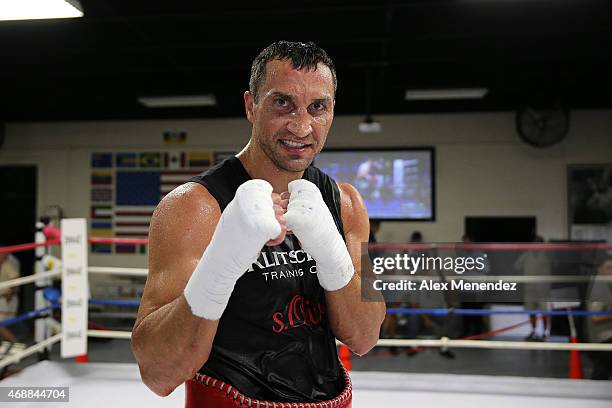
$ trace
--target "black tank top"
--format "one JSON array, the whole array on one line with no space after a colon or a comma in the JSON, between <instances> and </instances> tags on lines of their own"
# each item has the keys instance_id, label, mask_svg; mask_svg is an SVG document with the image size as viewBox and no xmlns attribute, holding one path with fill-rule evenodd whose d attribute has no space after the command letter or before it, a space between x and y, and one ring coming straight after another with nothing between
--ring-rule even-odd
<instances>
[{"instance_id":1,"label":"black tank top","mask_svg":"<svg viewBox=\"0 0 612 408\"><path fill-rule=\"evenodd\" d=\"M245 394L255 399L283 402L313 402L335 398L345 386L338 360L334 336L329 326L324 292L317 279L314 260L301 249L299 242L294 235L287 235L283 243L273 247L264 246L257 261L237 282L228 304L220 320L209 359L199 371L230 384ZM222 211L234 197L238 186L251 179L239 159L232 157L190 180L204 186L217 201ZM344 239L340 211L340 193L335 181L314 166L309 166L302 177L318 186L340 233Z\"/></svg>"}]
</instances>

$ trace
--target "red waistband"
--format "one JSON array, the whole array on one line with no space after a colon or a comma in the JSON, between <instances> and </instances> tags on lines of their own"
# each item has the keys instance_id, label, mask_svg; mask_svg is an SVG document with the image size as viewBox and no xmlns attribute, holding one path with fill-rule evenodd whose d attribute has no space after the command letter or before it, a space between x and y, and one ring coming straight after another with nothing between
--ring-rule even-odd
<instances>
[{"instance_id":1,"label":"red waistband","mask_svg":"<svg viewBox=\"0 0 612 408\"><path fill-rule=\"evenodd\" d=\"M315 402L304 403L263 401L248 397L232 386L217 379L203 374L197 373L195 377L185 383L186 387L186 408L228 408L241 407L264 408L350 408L352 403L352 386L348 373L343 369L345 381L345 388L338 396L330 400Z\"/></svg>"}]
</instances>

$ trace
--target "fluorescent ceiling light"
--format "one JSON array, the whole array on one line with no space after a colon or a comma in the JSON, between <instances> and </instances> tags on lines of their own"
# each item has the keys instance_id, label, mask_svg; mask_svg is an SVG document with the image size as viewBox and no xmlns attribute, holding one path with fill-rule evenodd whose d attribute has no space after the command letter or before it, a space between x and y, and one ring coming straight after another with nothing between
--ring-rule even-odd
<instances>
[{"instance_id":1,"label":"fluorescent ceiling light","mask_svg":"<svg viewBox=\"0 0 612 408\"><path fill-rule=\"evenodd\" d=\"M379 133L382 131L382 127L381 123L376 121L369 115L364 119L364 121L358 124L358 128L361 133Z\"/></svg>"},{"instance_id":2,"label":"fluorescent ceiling light","mask_svg":"<svg viewBox=\"0 0 612 408\"><path fill-rule=\"evenodd\" d=\"M83 17L83 10L80 3L76 0L0 0L0 20L24 20L45 19L68 18Z\"/></svg>"},{"instance_id":3,"label":"fluorescent ceiling light","mask_svg":"<svg viewBox=\"0 0 612 408\"><path fill-rule=\"evenodd\" d=\"M489 90L486 88L466 88L462 89L424 89L420 90L416 89L406 91L405 99L414 101L421 100L442 100L465 99L481 99L485 97Z\"/></svg>"},{"instance_id":4,"label":"fluorescent ceiling light","mask_svg":"<svg viewBox=\"0 0 612 408\"><path fill-rule=\"evenodd\" d=\"M174 96L142 97L138 98L139 103L149 108L186 107L209 106L216 106L216 97L212 94L207 94L205 95L194 95Z\"/></svg>"},{"instance_id":5,"label":"fluorescent ceiling light","mask_svg":"<svg viewBox=\"0 0 612 408\"><path fill-rule=\"evenodd\" d=\"M382 127L381 123L377 122L365 123L367 122L362 122L358 124L358 128L359 132L364 133L378 133L382 132Z\"/></svg>"}]
</instances>

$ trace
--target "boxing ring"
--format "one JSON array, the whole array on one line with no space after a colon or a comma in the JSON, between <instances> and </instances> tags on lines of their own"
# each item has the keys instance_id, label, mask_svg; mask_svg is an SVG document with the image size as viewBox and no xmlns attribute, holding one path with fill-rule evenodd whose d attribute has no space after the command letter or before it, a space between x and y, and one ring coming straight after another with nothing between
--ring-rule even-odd
<instances>
[{"instance_id":1,"label":"boxing ring","mask_svg":"<svg viewBox=\"0 0 612 408\"><path fill-rule=\"evenodd\" d=\"M456 375L367 372L353 371L351 375L353 386L353 406L357 408L364 407L440 407L471 408L478 406L537 408L547 407L564 408L610 408L612 399L612 391L606 382L533 378ZM115 407L119 408L141 406L151 408L175 407L184 405L184 386L180 386L167 398L157 397L142 384L136 364L98 363L82 364L42 361L14 376L0 382L0 386L10 387L38 385L70 387L70 402L45 402L42 407L83 407L98 408ZM3 407L24 407L24 402L3 403Z\"/></svg>"},{"instance_id":2,"label":"boxing ring","mask_svg":"<svg viewBox=\"0 0 612 408\"><path fill-rule=\"evenodd\" d=\"M612 389L607 382L587 380L445 374L395 373L376 371L351 371L354 407L398 407L415 406L469 408L481 405L501 407L571 407L600 408L612 406ZM78 363L66 358L61 361L40 361L11 376L0 381L0 387L69 387L69 402L44 402L42 406L63 407L175 407L184 405L184 386L180 386L166 398L157 397L142 383L137 365L120 363ZM50 287L52 280L67 276L62 261L44 256L44 249L60 242L47 242L37 234L37 243L0 248L0 252L10 253L25 250L37 250L36 274L0 283L0 289L36 283L36 310L0 322L0 327L9 327L18 322L36 318L34 344L9 348L0 359L0 370L31 355L47 351L55 344L61 344L66 330L53 313L60 310L65 313L66 305ZM565 342L538 342L481 340L512 328L508 328L465 339L381 339L377 346L413 347L420 349L433 347L448 348L541 350L569 351L568 356L577 356L578 351L612 351L612 344ZM388 313L441 315L458 314L523 314L531 312L509 310L491 311L460 309L416 309L390 308ZM96 267L87 265L87 274L111 274L137 276L146 276L148 270L135 268ZM90 330L86 331L86 338L130 339L131 331ZM610 312L592 312L576 310L535 310L531 313L562 315L570 317L581 315L610 315ZM87 305L108 304L134 308L140 304L138 300L89 299ZM147 240L131 240L108 238L87 238L86 243L125 243L146 245ZM3 407L40 406L35 402L0 402ZM292 407L298 405L275 403L276 407ZM63 256L71 250L63 248Z\"/></svg>"}]
</instances>

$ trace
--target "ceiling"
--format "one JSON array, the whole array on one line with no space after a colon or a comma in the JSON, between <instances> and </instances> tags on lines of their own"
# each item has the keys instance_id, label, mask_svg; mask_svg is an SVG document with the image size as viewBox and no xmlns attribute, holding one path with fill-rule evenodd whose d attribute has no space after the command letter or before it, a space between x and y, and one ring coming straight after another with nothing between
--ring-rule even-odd
<instances>
[{"instance_id":1,"label":"ceiling","mask_svg":"<svg viewBox=\"0 0 612 408\"><path fill-rule=\"evenodd\" d=\"M81 19L11 22L0 22L0 121L231 117L243 117L242 94L247 88L251 61L263 47L278 39L313 41L324 47L336 62L339 81L336 114L392 114L396 113L490 111L513 109L529 101L562 101L572 108L612 108L612 0L501 0L307 1L223 2L150 0L144 1L108 0L80 0L86 15ZM482 101L407 102L403 97L407 88L449 88L486 87L491 91ZM218 102L216 107L160 109L147 109L136 102L139 96L177 95L214 93Z\"/></svg>"}]
</instances>

